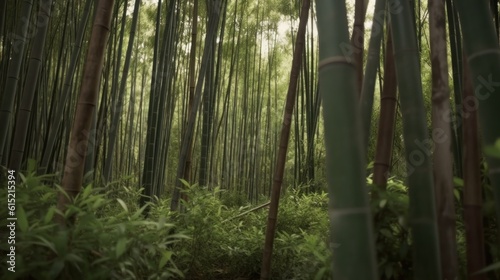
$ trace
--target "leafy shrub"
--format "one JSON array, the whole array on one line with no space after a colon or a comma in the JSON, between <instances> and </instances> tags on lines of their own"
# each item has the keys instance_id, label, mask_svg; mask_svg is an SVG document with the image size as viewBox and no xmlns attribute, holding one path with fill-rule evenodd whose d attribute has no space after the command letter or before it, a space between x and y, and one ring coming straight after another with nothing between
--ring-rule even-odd
<instances>
[{"instance_id":1,"label":"leafy shrub","mask_svg":"<svg viewBox=\"0 0 500 280\"><path fill-rule=\"evenodd\" d=\"M371 183L371 179L368 179L371 192L373 194L371 199L372 213L374 217L374 230L376 243L377 257L379 268L379 274L382 279L408 279L412 278L411 253L411 242L409 229L407 225L407 215L409 203L407 192L407 187L399 180L392 178L388 181L386 190L382 190Z\"/></svg>"},{"instance_id":2,"label":"leafy shrub","mask_svg":"<svg viewBox=\"0 0 500 280\"><path fill-rule=\"evenodd\" d=\"M11 279L178 279L185 277L189 279L258 279L260 273L266 223L268 211L263 209L240 215L252 206L248 204L241 206L235 203L228 207L224 202L231 196L224 196L219 189L212 190L188 185L186 192L189 201L182 201L183 212L170 212L170 199L154 198L150 208L149 218L145 219L142 214L145 208L139 208L137 202L142 191L121 186L121 182L109 185L104 189L90 185L83 189L65 213L59 213L55 205L59 188L42 184L48 180L29 174L17 188L18 219L19 229L16 238L16 274L6 275ZM280 205L276 236L273 250L272 279L329 279L331 252L328 247L328 222L327 209L328 199L325 193L304 194L299 190L293 190L284 195ZM58 215L75 216L75 224L65 229L53 220ZM5 209L1 209L0 214L6 216ZM7 250L6 245L2 244L1 250ZM7 190L1 190L3 196Z\"/></svg>"},{"instance_id":3,"label":"leafy shrub","mask_svg":"<svg viewBox=\"0 0 500 280\"><path fill-rule=\"evenodd\" d=\"M144 219L141 214L143 209L132 212L123 200L109 198L104 190L95 189L90 185L83 189L64 213L60 213L55 206L57 192L54 188L41 184L41 179L30 174L16 188L17 233L16 238L16 272L7 274L4 279L164 279L168 277L182 278L183 274L174 263L175 253L168 248L180 240L186 239L186 235L169 233L173 225L165 223L164 217L154 221ZM53 220L56 215L71 216L77 217L72 227L62 227ZM3 255L8 247L4 242L0 247ZM6 207L1 209L0 216L7 216ZM6 196L6 190L1 188L0 193L2 197ZM7 271L5 266L1 271Z\"/></svg>"},{"instance_id":4,"label":"leafy shrub","mask_svg":"<svg viewBox=\"0 0 500 280\"><path fill-rule=\"evenodd\" d=\"M212 190L186 185L188 201L183 203L185 211L175 215L175 220L179 230L189 235L191 239L180 242L174 245L173 249L180 252L176 263L180 269L186 272L186 279L258 279L261 267L265 230L267 219L267 211L263 209L248 213L237 218L231 219L248 210L250 205L239 207L227 207L221 202L219 189ZM328 279L329 272L329 260L330 252L327 246L328 235L327 198L325 194L304 195L297 191L284 197L280 205L276 237L273 250L272 273L272 279L318 279ZM158 209L153 209L151 213L157 213ZM161 202L158 207L163 207Z\"/></svg>"}]
</instances>

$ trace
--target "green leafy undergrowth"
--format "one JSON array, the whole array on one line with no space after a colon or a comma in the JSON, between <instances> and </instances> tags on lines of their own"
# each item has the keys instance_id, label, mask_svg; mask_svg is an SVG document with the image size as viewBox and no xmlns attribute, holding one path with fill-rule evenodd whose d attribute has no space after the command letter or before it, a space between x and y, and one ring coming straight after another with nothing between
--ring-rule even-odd
<instances>
[{"instance_id":1,"label":"green leafy undergrowth","mask_svg":"<svg viewBox=\"0 0 500 280\"><path fill-rule=\"evenodd\" d=\"M178 230L184 232L191 237L174 245L173 249L179 253L176 263L181 270L185 272L186 279L259 279L268 209L264 208L238 216L254 206L228 207L222 203L220 189L210 190L196 186L190 186L186 184L188 201L183 202L183 210L178 214L172 215ZM326 193L305 195L297 191L283 197L280 205L277 229L274 245L272 265L272 279L329 279L329 266L330 252L327 245L328 233L327 198ZM161 201L152 209L151 214L155 216L164 211L167 203Z\"/></svg>"},{"instance_id":2,"label":"green leafy undergrowth","mask_svg":"<svg viewBox=\"0 0 500 280\"><path fill-rule=\"evenodd\" d=\"M374 231L375 235L379 275L381 279L412 279L411 252L411 242L409 230L407 223L407 215L409 203L407 192L407 187L399 180L392 178L388 180L386 188L384 189L379 188L372 184L370 178L367 179L372 197L371 201L372 213L374 217Z\"/></svg>"},{"instance_id":3,"label":"green leafy undergrowth","mask_svg":"<svg viewBox=\"0 0 500 280\"><path fill-rule=\"evenodd\" d=\"M211 190L190 185L185 193L190 200L182 202L182 211L173 213L169 209L170 200L154 198L148 218L144 218L143 211L138 205L140 190L112 184L102 188L95 188L91 185L84 188L63 214L56 207L57 195L61 188L46 178L36 176L31 171L16 188L16 210L17 216L15 273L1 275L1 279L258 279L260 272L268 207L235 217L250 209L252 205L238 206L234 204L229 207L224 205L219 189ZM305 195L298 191L292 191L282 197L273 254L272 279L328 279L330 274L330 251L327 246L328 236L327 195L323 193ZM76 218L73 226L61 227L54 219L59 215ZM0 248L2 254L7 254L10 249L5 242ZM1 208L0 213L1 217L7 217L7 208ZM0 189L0 195L5 198L7 189ZM7 271L6 262L0 266L3 272Z\"/></svg>"},{"instance_id":4,"label":"green leafy undergrowth","mask_svg":"<svg viewBox=\"0 0 500 280\"><path fill-rule=\"evenodd\" d=\"M180 278L184 276L174 262L176 254L169 248L175 243L188 238L184 234L171 234L173 225L166 223L166 217L159 217L155 220L145 219L141 216L142 209L129 205L119 198L111 198L108 192L94 188L90 185L83 189L64 214L55 208L58 187L51 187L42 184L40 179L31 174L24 179L16 188L16 211L17 217L15 247L15 273L9 272L1 279L155 279ZM72 227L62 227L53 220L58 215L77 217ZM11 249L4 241L0 248L4 256ZM7 207L2 207L0 213L1 217L7 217ZM6 262L2 262L1 272L7 272ZM6 189L0 189L0 197L6 197Z\"/></svg>"}]
</instances>

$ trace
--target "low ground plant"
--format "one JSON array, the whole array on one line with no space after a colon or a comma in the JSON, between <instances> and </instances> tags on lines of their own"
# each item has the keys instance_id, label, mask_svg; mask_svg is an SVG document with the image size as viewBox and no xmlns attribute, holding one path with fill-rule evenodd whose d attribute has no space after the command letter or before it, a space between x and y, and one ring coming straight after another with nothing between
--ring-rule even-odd
<instances>
[{"instance_id":1,"label":"low ground plant","mask_svg":"<svg viewBox=\"0 0 500 280\"><path fill-rule=\"evenodd\" d=\"M227 205L227 199L239 196L218 188L210 189L186 183L180 211L170 212L170 199L153 197L151 203L139 208L140 189L125 186L118 182L102 188L87 185L63 214L56 209L57 194L62 191L49 176L35 176L31 170L16 187L16 272L2 276L2 279L234 279L259 279L268 207L257 208L244 200ZM280 204L272 260L272 279L331 279L331 251L329 238L328 195L323 191L306 193L303 188L289 189L283 194ZM367 194L375 198L371 200L380 279L412 279L411 252L412 248L410 232L407 223L407 212L408 206L407 187L399 180L391 178L385 190L373 186L368 178ZM463 221L458 212L457 221L457 235L460 264L465 265L465 243ZM493 230L486 230L486 241L489 256L496 258L496 244ZM76 217L74 225L64 227L54 221L57 215ZM493 210L485 207L485 218L489 225L487 229L496 228ZM1 254L6 254L10 248L6 242L0 245ZM462 190L458 181L456 194L458 204ZM7 207L0 209L0 216L7 217ZM7 189L0 189L0 196L6 197ZM1 269L7 271L3 261ZM147 218L144 210L149 207Z\"/></svg>"},{"instance_id":2,"label":"low ground plant","mask_svg":"<svg viewBox=\"0 0 500 280\"><path fill-rule=\"evenodd\" d=\"M142 213L144 208L131 211L135 207L126 204L121 198L112 198L108 190L93 188L92 184L84 188L64 214L58 211L55 204L57 192L62 190L57 186L49 186L44 184L40 177L29 174L16 187L16 246L15 273L9 272L0 278L5 279L156 279L181 278L185 275L177 267L174 261L176 253L169 248L179 240L187 239L187 235L171 233L172 224L166 223L165 217L154 220L143 218ZM75 216L75 223L71 226L62 226L53 219L58 215L66 217ZM5 242L0 245L1 254L5 255L10 248ZM0 216L7 217L7 207L1 207ZM7 272L6 262L2 262L1 272ZM0 189L0 197L6 197L6 189Z\"/></svg>"}]
</instances>

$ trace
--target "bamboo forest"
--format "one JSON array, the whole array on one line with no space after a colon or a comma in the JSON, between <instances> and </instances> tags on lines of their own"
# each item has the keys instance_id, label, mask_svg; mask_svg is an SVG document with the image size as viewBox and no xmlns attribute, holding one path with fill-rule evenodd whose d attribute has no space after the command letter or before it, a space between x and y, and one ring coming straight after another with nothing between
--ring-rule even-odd
<instances>
[{"instance_id":1,"label":"bamboo forest","mask_svg":"<svg viewBox=\"0 0 500 280\"><path fill-rule=\"evenodd\" d=\"M248 280L265 279L324 280L417 279L421 280L500 279L500 4L495 0L81 0L0 0L0 252L0 279L78 280L83 279L137 279Z\"/></svg>"}]
</instances>

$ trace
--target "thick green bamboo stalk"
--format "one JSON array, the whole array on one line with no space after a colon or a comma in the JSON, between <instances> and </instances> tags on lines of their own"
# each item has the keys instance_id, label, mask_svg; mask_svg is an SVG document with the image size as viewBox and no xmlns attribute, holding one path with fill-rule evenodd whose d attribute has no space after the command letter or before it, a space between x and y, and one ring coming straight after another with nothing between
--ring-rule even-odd
<instances>
[{"instance_id":1,"label":"thick green bamboo stalk","mask_svg":"<svg viewBox=\"0 0 500 280\"><path fill-rule=\"evenodd\" d=\"M500 109L500 51L495 29L491 16L490 8L487 1L475 1L457 0L455 3L460 16L459 18L462 29L464 47L466 52L471 72L471 75L474 86L474 93L477 99L477 105L479 109L479 117L483 146L492 146L500 136L499 107ZM497 217L500 217L500 159L486 155L491 183L495 194Z\"/></svg>"},{"instance_id":2,"label":"thick green bamboo stalk","mask_svg":"<svg viewBox=\"0 0 500 280\"><path fill-rule=\"evenodd\" d=\"M356 86L357 75L355 67L349 55L343 51L342 47L349 44L345 1L316 0L316 4L320 57L319 69L320 91L323 101L327 177L330 199L329 210L333 256L332 267L333 279L377 279L377 264L375 258L375 252L372 219L366 188L365 173L365 156L362 141L361 118L359 113L358 98Z\"/></svg>"},{"instance_id":3,"label":"thick green bamboo stalk","mask_svg":"<svg viewBox=\"0 0 500 280\"><path fill-rule=\"evenodd\" d=\"M430 157L430 147L433 141L428 137L422 90L419 56L414 24L412 20L411 9L408 1L401 1L399 11L390 14L391 28L393 38L395 63L403 117L403 128L407 167L410 204L409 208L409 222L413 240L414 279L441 279L440 258L433 181L432 167Z\"/></svg>"}]
</instances>

